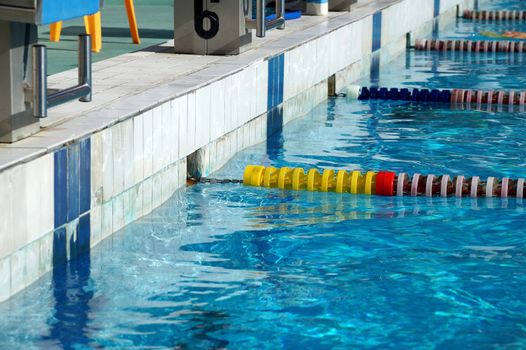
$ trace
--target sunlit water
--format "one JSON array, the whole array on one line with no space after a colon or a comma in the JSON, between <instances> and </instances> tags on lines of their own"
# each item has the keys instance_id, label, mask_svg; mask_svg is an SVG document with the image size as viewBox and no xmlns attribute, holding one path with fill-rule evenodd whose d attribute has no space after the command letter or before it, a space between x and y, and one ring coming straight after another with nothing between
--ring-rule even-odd
<instances>
[{"instance_id":1,"label":"sunlit water","mask_svg":"<svg viewBox=\"0 0 526 350\"><path fill-rule=\"evenodd\" d=\"M114 235L92 250L91 255L55 270L5 304L0 304L0 349L62 348L75 349L98 348L192 348L389 349L526 349L526 215L523 204L512 199L474 200L411 198L388 198L257 189L235 185L196 185L175 195L166 205ZM526 177L525 114L518 110L453 111L446 105L427 105L388 101L358 102L343 97L327 101L307 116L295 121L266 142L243 151L214 176L224 178L240 178L246 164L416 172L436 174ZM465 57L409 52L381 70L379 75L358 82L362 85L378 84L391 87L476 88L523 88L526 70L522 63L506 62L506 55ZM460 22L460 31L469 24Z\"/></svg>"}]
</instances>

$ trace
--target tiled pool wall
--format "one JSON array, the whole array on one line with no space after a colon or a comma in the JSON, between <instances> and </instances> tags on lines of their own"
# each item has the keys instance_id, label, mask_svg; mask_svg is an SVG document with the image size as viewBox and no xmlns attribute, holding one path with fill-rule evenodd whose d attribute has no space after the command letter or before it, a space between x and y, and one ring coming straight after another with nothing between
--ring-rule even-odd
<instances>
[{"instance_id":1,"label":"tiled pool wall","mask_svg":"<svg viewBox=\"0 0 526 350\"><path fill-rule=\"evenodd\" d=\"M429 35L437 25L455 19L458 4L463 8L473 7L474 0L402 0L374 13L367 15L360 20L321 33L315 39L292 46L277 55L256 60L247 67L137 115L29 162L0 171L0 301L5 300L26 287L55 266L75 258L125 226L163 204L178 189L185 186L188 173L193 176L206 176L226 163L237 152L261 142L288 122L305 114L328 97L328 80L332 76L338 90L367 73L375 74L380 64L385 64L405 50L409 32L419 35Z\"/></svg>"}]
</instances>

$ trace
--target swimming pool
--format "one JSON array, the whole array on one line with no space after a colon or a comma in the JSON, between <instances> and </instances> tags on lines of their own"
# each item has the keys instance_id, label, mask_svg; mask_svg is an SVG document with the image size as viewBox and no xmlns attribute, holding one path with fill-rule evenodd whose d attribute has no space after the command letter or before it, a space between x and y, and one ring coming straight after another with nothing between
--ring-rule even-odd
<instances>
[{"instance_id":1,"label":"swimming pool","mask_svg":"<svg viewBox=\"0 0 526 350\"><path fill-rule=\"evenodd\" d=\"M490 348L513 349L526 347L526 262L525 213L523 203L513 200L466 200L430 198L389 198L268 190L231 185L198 185L177 194L164 206L101 243L88 255L47 275L8 302L0 304L0 348L210 348L420 348ZM446 106L383 101L359 102L344 98L330 99L304 118L293 122L266 142L240 153L214 176L239 179L248 163L343 169L386 170L439 174L526 177L523 114L519 111L455 111ZM521 88L526 71L521 62L510 62L505 55L461 57L411 51L383 69L373 79L373 84L396 87L477 88ZM451 35L467 24L461 21L458 27L439 35ZM358 83L372 85L369 76Z\"/></svg>"}]
</instances>

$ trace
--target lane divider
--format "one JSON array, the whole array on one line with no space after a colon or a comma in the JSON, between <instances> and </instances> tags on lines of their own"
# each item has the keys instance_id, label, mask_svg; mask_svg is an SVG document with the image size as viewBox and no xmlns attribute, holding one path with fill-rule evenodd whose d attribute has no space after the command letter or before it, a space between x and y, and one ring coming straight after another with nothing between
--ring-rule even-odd
<instances>
[{"instance_id":1,"label":"lane divider","mask_svg":"<svg viewBox=\"0 0 526 350\"><path fill-rule=\"evenodd\" d=\"M359 100L394 100L449 103L456 104L472 104L507 105L519 105L524 106L526 103L526 91L517 91L513 90L507 91L488 90L490 91L463 89L430 89L418 89L375 87L359 87L353 86L348 88L348 96L356 98Z\"/></svg>"},{"instance_id":2,"label":"lane divider","mask_svg":"<svg viewBox=\"0 0 526 350\"><path fill-rule=\"evenodd\" d=\"M526 11L512 10L490 11L483 11L463 10L463 19L480 20L518 20L516 21L526 20Z\"/></svg>"},{"instance_id":3,"label":"lane divider","mask_svg":"<svg viewBox=\"0 0 526 350\"><path fill-rule=\"evenodd\" d=\"M375 172L371 171L363 173L359 171L325 170L321 172L316 169L311 169L306 172L303 168L278 168L255 165L248 165L245 170L243 178L243 184L249 186L272 188L278 188L284 190L300 190L387 196L394 196L457 197L469 197L473 198L484 197L490 198L495 197L507 198L514 197L521 199L526 196L525 187L525 180L522 178L514 180L509 178L498 179L494 177L489 177L485 179L476 176L469 178L462 176L452 177L448 175L437 176L431 175L398 173L387 171Z\"/></svg>"},{"instance_id":4,"label":"lane divider","mask_svg":"<svg viewBox=\"0 0 526 350\"><path fill-rule=\"evenodd\" d=\"M521 53L526 51L526 45L524 41L502 41L480 40L448 40L426 39L416 39L414 49L420 51L441 51L446 52L450 51L473 52L483 52L488 53L505 52L510 53L519 52Z\"/></svg>"}]
</instances>

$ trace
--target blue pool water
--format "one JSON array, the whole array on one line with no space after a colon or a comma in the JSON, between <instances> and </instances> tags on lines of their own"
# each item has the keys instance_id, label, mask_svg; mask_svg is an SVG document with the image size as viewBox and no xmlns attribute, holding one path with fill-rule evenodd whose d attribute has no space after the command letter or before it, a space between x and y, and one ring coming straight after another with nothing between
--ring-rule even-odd
<instances>
[{"instance_id":1,"label":"blue pool water","mask_svg":"<svg viewBox=\"0 0 526 350\"><path fill-rule=\"evenodd\" d=\"M373 197L269 190L230 185L197 185L175 195L167 204L94 247L90 255L55 270L0 307L0 349L62 348L213 349L227 348L288 349L521 349L526 348L526 218L524 203L512 199L475 200ZM517 110L455 111L444 105L422 105L388 101L359 102L344 98L330 99L304 118L292 122L266 142L240 153L214 176L239 179L248 163L343 169L386 170L439 174L526 177L526 158L524 113ZM507 88L523 88L526 66L518 62L506 62L506 56L451 57L411 51L374 75L372 81L385 86ZM369 76L358 83L371 85Z\"/></svg>"}]
</instances>

